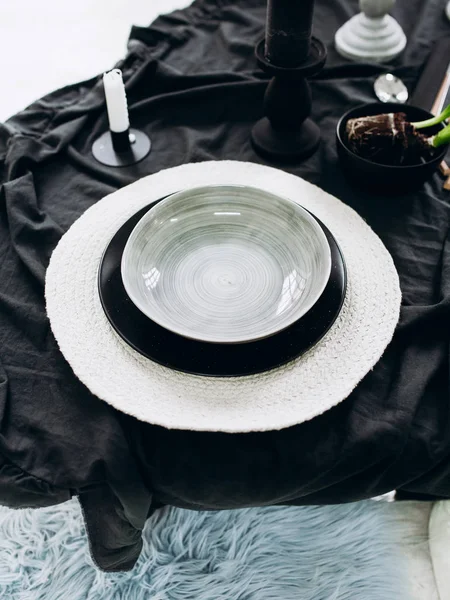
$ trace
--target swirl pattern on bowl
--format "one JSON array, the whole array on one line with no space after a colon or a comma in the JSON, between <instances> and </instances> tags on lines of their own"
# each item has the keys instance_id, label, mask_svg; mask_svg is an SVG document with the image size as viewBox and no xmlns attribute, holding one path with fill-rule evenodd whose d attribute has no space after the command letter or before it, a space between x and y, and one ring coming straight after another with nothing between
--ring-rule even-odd
<instances>
[{"instance_id":1,"label":"swirl pattern on bowl","mask_svg":"<svg viewBox=\"0 0 450 600\"><path fill-rule=\"evenodd\" d=\"M330 249L324 233L314 218L297 203L255 188L231 185L195 188L176 193L152 208L139 222L128 239L123 255L121 269L124 286L133 303L151 319L167 329L189 338L218 343L243 343L266 337L284 329L300 318L319 298L329 278L331 266Z\"/></svg>"}]
</instances>

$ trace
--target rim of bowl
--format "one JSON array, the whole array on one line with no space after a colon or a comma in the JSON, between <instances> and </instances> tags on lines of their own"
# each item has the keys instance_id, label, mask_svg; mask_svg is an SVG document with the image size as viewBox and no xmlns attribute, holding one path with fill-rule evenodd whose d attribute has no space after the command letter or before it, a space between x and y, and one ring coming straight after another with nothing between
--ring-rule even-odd
<instances>
[{"instance_id":1,"label":"rim of bowl","mask_svg":"<svg viewBox=\"0 0 450 600\"><path fill-rule=\"evenodd\" d=\"M349 148L348 144L343 139L340 132L341 128L343 122L348 120L350 113L351 113L367 106L374 106L378 104L376 101L372 103L364 103L354 107L345 112L338 121L336 128L336 135L340 143L352 156L369 165L375 165L387 169L404 170L402 169L420 168L424 168L430 165L441 161L447 150L447 146L444 145L439 153L429 161L415 165L392 165L377 163L366 158L362 157ZM397 106L402 107L422 110L428 114L430 118L434 115L428 111L412 105L408 105L403 103L398 103ZM382 107L390 103L380 103ZM382 112L375 114L383 114Z\"/></svg>"},{"instance_id":2,"label":"rim of bowl","mask_svg":"<svg viewBox=\"0 0 450 600\"><path fill-rule=\"evenodd\" d=\"M314 216L301 205L290 198L276 194L260 188L239 184L213 184L197 186L172 193L149 209L137 223L129 236L122 254L121 263L121 277L126 292L131 300L140 311L153 321L168 330L183 337L206 343L228 344L249 343L272 336L290 327L308 312L321 296L330 278L332 263L330 246L323 230ZM133 292L128 284L126 270L124 266L128 254L136 238L149 221L155 219L155 214L169 203L185 196L205 190L211 190L211 188L237 188L247 190L256 193L263 193L294 206L297 211L310 223L319 239L325 261L324 267L321 271L322 275L320 285L316 293L295 317L291 319L281 328L273 327L260 335L240 336L230 339L224 340L217 337L206 339L200 335L186 334L163 319L155 318L148 309L148 305L142 302Z\"/></svg>"}]
</instances>

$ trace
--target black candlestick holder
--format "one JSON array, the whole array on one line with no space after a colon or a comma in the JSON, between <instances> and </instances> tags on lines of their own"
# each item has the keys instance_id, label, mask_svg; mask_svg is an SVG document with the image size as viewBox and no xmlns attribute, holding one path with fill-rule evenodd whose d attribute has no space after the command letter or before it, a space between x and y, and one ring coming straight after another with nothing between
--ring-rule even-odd
<instances>
[{"instance_id":1,"label":"black candlestick holder","mask_svg":"<svg viewBox=\"0 0 450 600\"><path fill-rule=\"evenodd\" d=\"M147 156L151 148L151 141L145 133L139 130L132 129L122 132L107 131L94 141L92 148L92 152L97 161L107 166L120 167L129 166L137 163Z\"/></svg>"},{"instance_id":2,"label":"black candlestick holder","mask_svg":"<svg viewBox=\"0 0 450 600\"><path fill-rule=\"evenodd\" d=\"M261 40L256 47L256 56L259 66L266 72L273 75L265 93L263 109L265 116L255 124L252 130L252 142L257 152L266 158L278 162L292 162L305 159L314 153L318 146L320 139L320 129L309 117L312 105L310 87L306 78L316 74L322 69L325 64L327 53L324 45L319 39L312 37L308 56L304 62L296 66L278 66L268 61L264 54L265 41Z\"/></svg>"}]
</instances>

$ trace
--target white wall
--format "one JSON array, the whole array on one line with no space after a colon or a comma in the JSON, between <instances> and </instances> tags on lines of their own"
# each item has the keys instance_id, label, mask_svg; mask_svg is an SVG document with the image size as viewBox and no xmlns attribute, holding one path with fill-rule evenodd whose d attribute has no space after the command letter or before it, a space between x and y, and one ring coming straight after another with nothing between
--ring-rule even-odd
<instances>
[{"instance_id":1,"label":"white wall","mask_svg":"<svg viewBox=\"0 0 450 600\"><path fill-rule=\"evenodd\" d=\"M65 85L88 78L112 67L126 52L126 43L131 24L147 26L156 16L190 4L189 0L0 0L0 58L1 74L0 97L0 121L3 121L43 95Z\"/></svg>"}]
</instances>

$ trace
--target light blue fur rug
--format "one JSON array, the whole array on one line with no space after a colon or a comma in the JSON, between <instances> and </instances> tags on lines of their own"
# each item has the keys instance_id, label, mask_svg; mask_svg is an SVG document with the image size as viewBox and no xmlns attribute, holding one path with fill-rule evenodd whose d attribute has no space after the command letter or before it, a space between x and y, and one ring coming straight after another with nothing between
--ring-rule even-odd
<instances>
[{"instance_id":1,"label":"light blue fur rug","mask_svg":"<svg viewBox=\"0 0 450 600\"><path fill-rule=\"evenodd\" d=\"M145 532L144 550L133 572L122 574L106 574L96 570L91 561L78 502L74 499L64 504L46 509L13 511L0 506L0 598L10 600L410 600L407 591L407 576L398 545L399 534L395 522L396 514L387 503L368 501L347 505L324 507L275 507L216 512L194 512L178 509L165 509L149 519Z\"/></svg>"}]
</instances>

